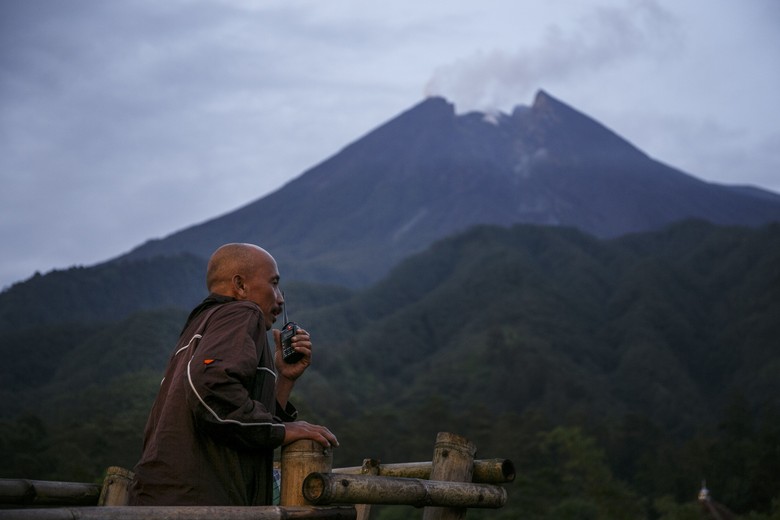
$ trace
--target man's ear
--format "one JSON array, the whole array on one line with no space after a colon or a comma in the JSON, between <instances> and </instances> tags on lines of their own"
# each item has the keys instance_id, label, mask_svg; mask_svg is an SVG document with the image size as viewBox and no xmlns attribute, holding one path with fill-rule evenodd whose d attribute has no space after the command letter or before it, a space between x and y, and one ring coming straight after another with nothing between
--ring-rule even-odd
<instances>
[{"instance_id":1,"label":"man's ear","mask_svg":"<svg viewBox=\"0 0 780 520\"><path fill-rule=\"evenodd\" d=\"M235 297L240 298L246 298L247 289L243 278L240 274L235 274L232 278L232 287Z\"/></svg>"}]
</instances>

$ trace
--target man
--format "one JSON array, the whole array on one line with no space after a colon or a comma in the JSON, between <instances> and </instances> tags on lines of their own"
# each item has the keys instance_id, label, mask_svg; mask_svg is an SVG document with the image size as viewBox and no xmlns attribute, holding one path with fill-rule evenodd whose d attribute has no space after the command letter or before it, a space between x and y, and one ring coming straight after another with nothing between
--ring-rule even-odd
<instances>
[{"instance_id":1,"label":"man","mask_svg":"<svg viewBox=\"0 0 780 520\"><path fill-rule=\"evenodd\" d=\"M295 420L297 412L288 400L296 380L311 363L312 345L309 333L301 328L292 339L294 349L303 356L295 364L282 361L279 331L274 329L275 354L269 347L266 334L281 313L284 300L280 290L278 266L272 256L260 247L249 244L228 244L218 248L209 261L206 279L209 296L191 312L171 358L145 429L143 450L130 491L130 505L266 505L271 503L273 450L277 447L301 439L312 439L325 447L338 446L337 438L325 427Z\"/></svg>"}]
</instances>

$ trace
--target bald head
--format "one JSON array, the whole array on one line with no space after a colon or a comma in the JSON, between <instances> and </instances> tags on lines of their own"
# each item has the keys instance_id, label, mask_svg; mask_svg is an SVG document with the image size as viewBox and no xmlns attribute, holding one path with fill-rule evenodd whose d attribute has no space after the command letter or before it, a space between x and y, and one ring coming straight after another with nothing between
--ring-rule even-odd
<instances>
[{"instance_id":1,"label":"bald head","mask_svg":"<svg viewBox=\"0 0 780 520\"><path fill-rule=\"evenodd\" d=\"M268 252L256 245L241 243L230 243L222 246L215 251L209 261L207 269L206 281L208 292L243 300L254 302L260 309L266 329L270 329L282 310L284 299L279 287L279 274L276 262Z\"/></svg>"},{"instance_id":2,"label":"bald head","mask_svg":"<svg viewBox=\"0 0 780 520\"><path fill-rule=\"evenodd\" d=\"M238 276L245 280L260 269L276 268L276 262L268 252L256 245L243 243L233 243L223 245L214 252L209 261L207 269L206 280L207 291L235 297L235 277Z\"/></svg>"}]
</instances>

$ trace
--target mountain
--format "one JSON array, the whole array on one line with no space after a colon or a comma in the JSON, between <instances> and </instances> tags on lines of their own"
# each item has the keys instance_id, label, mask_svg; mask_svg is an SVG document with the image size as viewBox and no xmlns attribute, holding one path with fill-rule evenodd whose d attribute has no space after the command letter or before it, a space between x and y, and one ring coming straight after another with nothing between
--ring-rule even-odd
<instances>
[{"instance_id":1,"label":"mountain","mask_svg":"<svg viewBox=\"0 0 780 520\"><path fill-rule=\"evenodd\" d=\"M357 287L376 281L400 260L437 240L477 224L507 225L529 223L575 227L599 237L612 237L633 232L656 229L675 221L695 217L716 223L753 226L780 219L780 197L760 190L736 189L704 182L655 160L600 124L540 90L531 107L518 106L510 115L456 114L453 105L438 97L430 97L341 150L277 191L228 214L140 246L118 261L127 261L186 252L205 258L222 243L239 240L261 244L275 254L287 277Z\"/></svg>"},{"instance_id":2,"label":"mountain","mask_svg":"<svg viewBox=\"0 0 780 520\"><path fill-rule=\"evenodd\" d=\"M157 308L164 304L188 307L203 293L202 267L213 249L228 241L255 242L267 248L278 260L284 279L356 288L366 286L381 278L400 260L442 238L478 224L510 225L524 223L574 227L598 237L614 237L627 233L660 228L672 222L693 217L720 224L755 226L780 219L780 196L757 188L709 184L654 160L604 126L540 90L531 107L519 106L510 114L456 114L453 105L438 97L428 98L349 145L277 191L225 215L144 244L125 255L93 267L59 270L21 282L0 293L0 328L80 320L120 319L132 310ZM142 278L139 273L158 271L153 278Z\"/></svg>"},{"instance_id":3,"label":"mountain","mask_svg":"<svg viewBox=\"0 0 780 520\"><path fill-rule=\"evenodd\" d=\"M142 428L165 362L189 307L204 296L204 265L213 248L227 241L252 241L267 247L279 259L292 317L312 331L317 347L315 363L295 390L302 418L331 425L340 438L337 465L358 465L367 456L393 462L427 459L435 432L452 430L476 441L482 458L509 457L519 468L517 486L502 517L557 518L684 518L672 511L703 478L731 510L759 520L780 514L780 414L777 339L780 335L780 196L756 188L708 184L655 160L588 117L541 91L531 107L517 107L510 115L458 114L441 98L429 98L361 138L274 193L226 215L145 244L123 256L95 266L54 271L16 284L0 295L0 448L0 477L92 481L109 465L131 466L137 458Z\"/></svg>"},{"instance_id":4,"label":"mountain","mask_svg":"<svg viewBox=\"0 0 780 520\"><path fill-rule=\"evenodd\" d=\"M511 225L521 223L575 227L597 237L613 237L632 232L657 229L676 221L693 217L719 224L755 226L780 219L780 196L754 187L712 185L654 160L604 126L540 90L532 106L519 106L510 114L456 114L453 105L438 97L429 98L365 135L277 191L225 215L144 244L125 255L92 267L58 270L14 285L0 293L0 329L14 330L34 325L120 319L132 311L170 306L190 307L203 293L203 266L213 249L228 241L255 242L267 248L278 259L284 280L316 282L326 290L334 285L353 288L364 287L383 277L398 262L437 240L479 224Z\"/></svg>"}]
</instances>

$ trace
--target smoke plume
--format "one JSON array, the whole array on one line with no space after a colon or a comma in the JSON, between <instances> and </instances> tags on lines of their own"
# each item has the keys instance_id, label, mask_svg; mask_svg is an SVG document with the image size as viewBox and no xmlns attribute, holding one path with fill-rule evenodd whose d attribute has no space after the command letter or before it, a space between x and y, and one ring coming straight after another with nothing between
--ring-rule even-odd
<instances>
[{"instance_id":1,"label":"smoke plume","mask_svg":"<svg viewBox=\"0 0 780 520\"><path fill-rule=\"evenodd\" d=\"M425 96L441 95L456 103L459 112L474 110L489 112L509 108L520 99L527 99L536 89L546 88L564 81L579 81L584 77L592 77L607 68L640 56L662 57L680 44L676 20L653 0L636 0L619 7L599 7L583 17L572 27L564 28L554 25L548 27L542 40L536 46L511 52L496 50L488 53L480 52L437 69L425 88Z\"/></svg>"}]
</instances>

